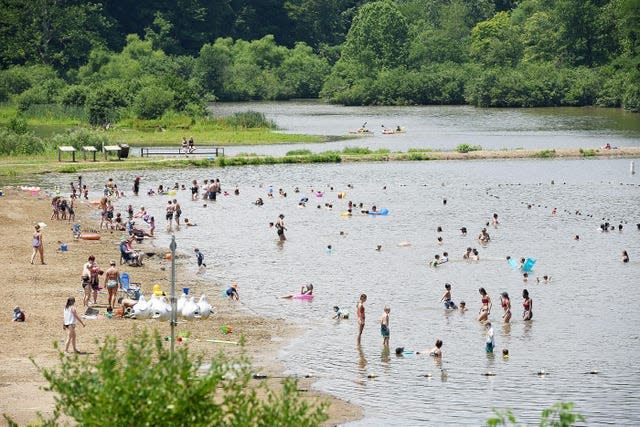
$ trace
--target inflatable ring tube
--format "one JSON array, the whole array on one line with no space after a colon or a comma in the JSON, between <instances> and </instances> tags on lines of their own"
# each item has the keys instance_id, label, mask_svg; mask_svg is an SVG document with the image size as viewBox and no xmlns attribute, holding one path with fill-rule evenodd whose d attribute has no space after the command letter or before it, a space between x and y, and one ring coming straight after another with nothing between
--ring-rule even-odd
<instances>
[{"instance_id":1,"label":"inflatable ring tube","mask_svg":"<svg viewBox=\"0 0 640 427\"><path fill-rule=\"evenodd\" d=\"M100 240L101 237L100 234L96 233L80 233L80 234L79 238L83 240Z\"/></svg>"},{"instance_id":2,"label":"inflatable ring tube","mask_svg":"<svg viewBox=\"0 0 640 427\"><path fill-rule=\"evenodd\" d=\"M176 195L176 190L171 190L169 191L165 194L171 196Z\"/></svg>"},{"instance_id":3,"label":"inflatable ring tube","mask_svg":"<svg viewBox=\"0 0 640 427\"><path fill-rule=\"evenodd\" d=\"M531 272L532 269L536 262L536 260L532 258L527 258L526 262L523 264L522 268L521 268L523 272Z\"/></svg>"},{"instance_id":4,"label":"inflatable ring tube","mask_svg":"<svg viewBox=\"0 0 640 427\"><path fill-rule=\"evenodd\" d=\"M314 296L313 294L307 295L309 294L300 294L292 296L295 299L306 300L311 301L309 300L313 300Z\"/></svg>"},{"instance_id":5,"label":"inflatable ring tube","mask_svg":"<svg viewBox=\"0 0 640 427\"><path fill-rule=\"evenodd\" d=\"M378 211L374 212L371 212L370 210L369 215L379 215L383 216L388 215L389 211L387 208L383 208Z\"/></svg>"}]
</instances>

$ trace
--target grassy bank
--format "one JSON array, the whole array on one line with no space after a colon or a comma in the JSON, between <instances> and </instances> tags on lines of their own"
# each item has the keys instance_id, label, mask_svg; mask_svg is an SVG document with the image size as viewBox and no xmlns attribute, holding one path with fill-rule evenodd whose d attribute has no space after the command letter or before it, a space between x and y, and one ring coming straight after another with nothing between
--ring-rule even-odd
<instances>
[{"instance_id":1,"label":"grassy bank","mask_svg":"<svg viewBox=\"0 0 640 427\"><path fill-rule=\"evenodd\" d=\"M155 120L143 120L127 118L111 125L108 130L97 130L96 134L107 139L111 144L124 143L139 147L179 146L183 137L193 137L196 144L201 146L234 145L254 145L322 142L331 139L325 136L278 133L276 124L266 119L263 114L247 111L224 117L202 117L194 118L184 115L172 113ZM77 108L67 108L54 104L46 106L34 106L26 112L19 112L15 104L0 104L0 126L9 126L12 120L18 118L25 123L27 131L47 140L58 134L62 134L74 129L92 129L85 119L82 111Z\"/></svg>"},{"instance_id":2,"label":"grassy bank","mask_svg":"<svg viewBox=\"0 0 640 427\"><path fill-rule=\"evenodd\" d=\"M500 159L528 159L627 157L640 157L640 147L629 147L612 150L588 149L524 150L480 150L463 153L456 151L441 151L426 149L411 149L406 152L392 152L386 149L373 151L367 148L352 147L339 151L328 151L320 153L313 153L309 150L300 150L292 151L283 156L260 156L253 154L220 157L215 159L174 157L170 158L146 158L132 157L121 161L115 160L91 162L59 162L53 155L0 157L0 184L24 182L31 175L49 173L68 173L73 174L85 171L131 170L167 168L209 167L220 167L250 165L321 163L389 161L463 160Z\"/></svg>"}]
</instances>

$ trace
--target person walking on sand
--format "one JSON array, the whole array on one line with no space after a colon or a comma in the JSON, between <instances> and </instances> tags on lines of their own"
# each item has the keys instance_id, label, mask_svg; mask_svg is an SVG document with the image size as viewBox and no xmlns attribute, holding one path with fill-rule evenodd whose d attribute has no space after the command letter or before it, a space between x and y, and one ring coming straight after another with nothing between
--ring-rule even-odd
<instances>
[{"instance_id":1,"label":"person walking on sand","mask_svg":"<svg viewBox=\"0 0 640 427\"><path fill-rule=\"evenodd\" d=\"M275 225L280 242L284 242L286 239L286 235L285 237L284 231L287 230L284 223L284 215L280 214L277 221L276 221Z\"/></svg>"},{"instance_id":2,"label":"person walking on sand","mask_svg":"<svg viewBox=\"0 0 640 427\"><path fill-rule=\"evenodd\" d=\"M76 346L76 323L79 322L84 327L86 326L78 314L76 309L74 305L75 303L75 298L70 296L67 300L66 305L64 310L64 314L63 329L67 330L68 334L67 338L65 342L65 352L68 353L69 351L69 345L71 344L72 348L75 353L80 353Z\"/></svg>"},{"instance_id":3,"label":"person walking on sand","mask_svg":"<svg viewBox=\"0 0 640 427\"><path fill-rule=\"evenodd\" d=\"M112 308L115 307L117 295L118 288L122 286L120 280L120 274L116 266L116 261L111 259L110 263L110 267L105 271L104 276L105 274L104 285L108 291L108 307Z\"/></svg>"},{"instance_id":4,"label":"person walking on sand","mask_svg":"<svg viewBox=\"0 0 640 427\"><path fill-rule=\"evenodd\" d=\"M356 312L358 324L358 329L357 342L358 346L361 342L361 337L365 324L365 308L364 304L367 299L367 294L361 294L359 301L356 308Z\"/></svg>"},{"instance_id":5,"label":"person walking on sand","mask_svg":"<svg viewBox=\"0 0 640 427\"><path fill-rule=\"evenodd\" d=\"M36 223L35 228L32 238L32 247L33 251L30 259L30 263L33 264L37 253L40 255L41 264L45 265L44 256L43 245L44 243L40 225Z\"/></svg>"},{"instance_id":6,"label":"person walking on sand","mask_svg":"<svg viewBox=\"0 0 640 427\"><path fill-rule=\"evenodd\" d=\"M205 268L206 268L206 264L204 262L204 254L197 248L195 248L194 251L196 253L197 263L199 269L204 267Z\"/></svg>"},{"instance_id":7,"label":"person walking on sand","mask_svg":"<svg viewBox=\"0 0 640 427\"><path fill-rule=\"evenodd\" d=\"M389 338L390 334L389 325L389 319L390 307L385 306L381 319L381 334L383 338L383 347L389 347Z\"/></svg>"}]
</instances>

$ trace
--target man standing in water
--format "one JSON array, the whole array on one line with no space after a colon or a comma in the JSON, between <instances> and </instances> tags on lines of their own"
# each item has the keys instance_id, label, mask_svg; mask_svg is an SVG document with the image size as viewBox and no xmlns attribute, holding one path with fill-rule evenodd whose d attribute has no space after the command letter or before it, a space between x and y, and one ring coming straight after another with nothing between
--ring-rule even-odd
<instances>
[{"instance_id":1,"label":"man standing in water","mask_svg":"<svg viewBox=\"0 0 640 427\"><path fill-rule=\"evenodd\" d=\"M357 317L358 323L358 327L357 344L360 345L361 341L361 337L365 324L365 310L364 303L366 302L367 298L366 294L361 294L360 299L357 305L356 310Z\"/></svg>"},{"instance_id":2,"label":"man standing in water","mask_svg":"<svg viewBox=\"0 0 640 427\"><path fill-rule=\"evenodd\" d=\"M284 236L284 231L287 230L284 224L284 215L280 214L277 221L276 221L275 225L277 232L278 237L279 235L280 242L284 242L286 239L285 234Z\"/></svg>"}]
</instances>

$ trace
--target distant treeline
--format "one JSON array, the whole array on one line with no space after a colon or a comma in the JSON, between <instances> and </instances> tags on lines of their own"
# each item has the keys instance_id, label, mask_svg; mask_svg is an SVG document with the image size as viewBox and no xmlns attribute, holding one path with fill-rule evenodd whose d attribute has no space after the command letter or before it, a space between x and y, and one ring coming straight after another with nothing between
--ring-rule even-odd
<instances>
[{"instance_id":1,"label":"distant treeline","mask_svg":"<svg viewBox=\"0 0 640 427\"><path fill-rule=\"evenodd\" d=\"M333 102L354 105L466 104L495 107L526 107L572 105L598 105L640 111L640 0L390 0L368 1L340 0L152 0L143 2L123 0L86 1L74 0L3 0L0 10L0 102L16 102L22 115L36 115L44 109L81 117L96 126L126 118L157 119L170 114L201 115L207 102L215 100L268 100L321 97Z\"/></svg>"}]
</instances>

